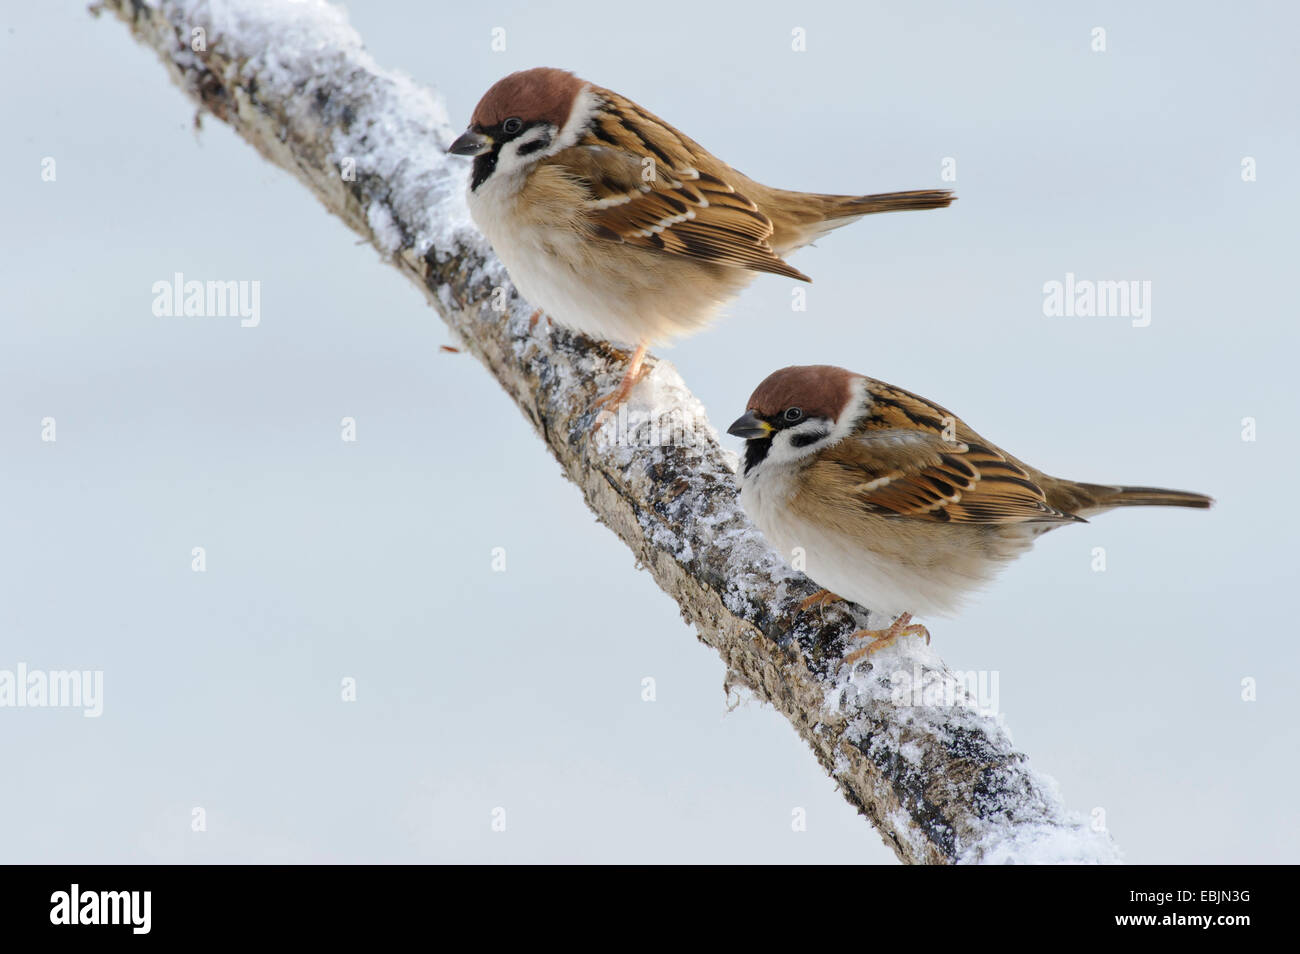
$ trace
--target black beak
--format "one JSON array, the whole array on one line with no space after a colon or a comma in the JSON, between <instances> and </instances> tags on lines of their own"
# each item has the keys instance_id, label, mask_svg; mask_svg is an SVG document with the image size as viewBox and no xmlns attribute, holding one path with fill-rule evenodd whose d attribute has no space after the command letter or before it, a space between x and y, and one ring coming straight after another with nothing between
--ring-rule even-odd
<instances>
[{"instance_id":1,"label":"black beak","mask_svg":"<svg viewBox=\"0 0 1300 954\"><path fill-rule=\"evenodd\" d=\"M775 428L757 416L753 411L749 410L726 430L728 434L746 439L761 439L769 437Z\"/></svg>"},{"instance_id":2,"label":"black beak","mask_svg":"<svg viewBox=\"0 0 1300 954\"><path fill-rule=\"evenodd\" d=\"M465 156L478 156L485 152L492 146L493 142L489 137L475 132L469 128L451 144L447 151L450 154Z\"/></svg>"}]
</instances>

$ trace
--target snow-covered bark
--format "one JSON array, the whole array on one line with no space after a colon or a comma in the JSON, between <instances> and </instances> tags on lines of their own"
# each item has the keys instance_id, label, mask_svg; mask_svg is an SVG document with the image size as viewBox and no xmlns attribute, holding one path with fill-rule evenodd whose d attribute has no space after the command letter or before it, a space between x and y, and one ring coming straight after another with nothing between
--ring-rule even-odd
<instances>
[{"instance_id":1,"label":"snow-covered bark","mask_svg":"<svg viewBox=\"0 0 1300 954\"><path fill-rule=\"evenodd\" d=\"M999 716L980 713L962 688L943 697L956 681L936 655L916 639L851 668L840 663L848 634L868 624L868 614L836 603L823 612L798 613L798 604L816 588L768 547L736 503L732 457L722 451L699 403L667 362L655 362L625 426L613 419L593 434L591 404L618 383L622 358L607 345L528 322L531 308L512 292L507 274L467 218L464 202L465 164L443 155L454 134L436 94L375 63L340 9L319 0L102 0L163 61L174 81L205 110L229 124L268 159L291 172L420 288L469 352L485 365L520 408L599 519L619 536L728 667L728 686L745 686L787 718L852 804L870 819L903 862L1114 862L1119 853L1109 837L1066 811L1051 779L1034 772L1013 745Z\"/></svg>"}]
</instances>

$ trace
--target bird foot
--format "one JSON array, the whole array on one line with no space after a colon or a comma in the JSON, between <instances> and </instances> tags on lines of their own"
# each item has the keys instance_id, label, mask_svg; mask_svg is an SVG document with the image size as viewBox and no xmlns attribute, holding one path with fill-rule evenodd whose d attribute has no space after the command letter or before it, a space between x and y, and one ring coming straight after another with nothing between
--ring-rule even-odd
<instances>
[{"instance_id":1,"label":"bird foot","mask_svg":"<svg viewBox=\"0 0 1300 954\"><path fill-rule=\"evenodd\" d=\"M614 410L627 399L630 393L641 380L650 372L651 368L643 366L634 371L630 371L622 380L618 388L610 394L596 400L592 405L593 409L602 407L608 410Z\"/></svg>"},{"instance_id":2,"label":"bird foot","mask_svg":"<svg viewBox=\"0 0 1300 954\"><path fill-rule=\"evenodd\" d=\"M850 664L888 646L902 636L924 636L928 646L930 639L930 634L924 625L911 623L911 613L902 613L886 630L861 630L851 634L850 639L871 639L868 645L845 655L843 661Z\"/></svg>"},{"instance_id":3,"label":"bird foot","mask_svg":"<svg viewBox=\"0 0 1300 954\"><path fill-rule=\"evenodd\" d=\"M640 344L630 359L628 367L617 389L612 393L596 400L591 406L593 410L602 409L592 429L593 434L599 430L607 418L607 413L616 410L627 398L635 386L648 374L650 369L642 364L648 348L645 344Z\"/></svg>"},{"instance_id":4,"label":"bird foot","mask_svg":"<svg viewBox=\"0 0 1300 954\"><path fill-rule=\"evenodd\" d=\"M839 601L843 601L842 598L826 589L822 588L800 603L799 608L800 613L806 612L814 606L823 607L832 602Z\"/></svg>"}]
</instances>

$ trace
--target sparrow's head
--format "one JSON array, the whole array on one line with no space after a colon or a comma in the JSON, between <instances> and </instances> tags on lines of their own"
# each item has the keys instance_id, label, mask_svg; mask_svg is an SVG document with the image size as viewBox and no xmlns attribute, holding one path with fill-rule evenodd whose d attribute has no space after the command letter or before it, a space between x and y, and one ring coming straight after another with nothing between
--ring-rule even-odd
<instances>
[{"instance_id":1,"label":"sparrow's head","mask_svg":"<svg viewBox=\"0 0 1300 954\"><path fill-rule=\"evenodd\" d=\"M544 156L572 144L577 132L566 128L576 112L575 108L589 84L567 71L551 68L535 68L510 74L493 85L484 95L474 110L469 127L448 149L448 153L474 157L471 189L476 189L495 174L502 176L522 171Z\"/></svg>"},{"instance_id":2,"label":"sparrow's head","mask_svg":"<svg viewBox=\"0 0 1300 954\"><path fill-rule=\"evenodd\" d=\"M744 475L749 477L761 465L794 462L842 439L851 428L862 405L861 376L834 365L788 366L769 375L750 396L746 413L728 428L728 433L746 439Z\"/></svg>"}]
</instances>

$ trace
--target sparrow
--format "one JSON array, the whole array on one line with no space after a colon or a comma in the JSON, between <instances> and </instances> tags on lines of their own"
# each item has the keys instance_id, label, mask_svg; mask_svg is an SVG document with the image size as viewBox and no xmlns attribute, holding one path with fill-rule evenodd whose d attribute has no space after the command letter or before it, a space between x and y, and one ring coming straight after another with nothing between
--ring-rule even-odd
<instances>
[{"instance_id":1,"label":"sparrow","mask_svg":"<svg viewBox=\"0 0 1300 954\"><path fill-rule=\"evenodd\" d=\"M906 635L929 635L923 626L911 622L913 615L951 615L969 593L987 583L1001 567L1023 554L1041 533L1123 506L1174 506L1208 509L1214 501L1202 494L1156 488L1083 483L1049 476L993 445L944 408L901 388L831 365L786 367L771 374L752 393L745 412L727 431L746 440L738 478L742 507L771 543L786 553L803 547L808 575L822 588L800 608L843 598L896 618L887 630L862 630L852 635L872 641L844 657L850 663Z\"/></svg>"},{"instance_id":2,"label":"sparrow","mask_svg":"<svg viewBox=\"0 0 1300 954\"><path fill-rule=\"evenodd\" d=\"M524 297L557 323L587 335L635 347L619 389L598 403L618 405L638 381L647 347L700 331L759 271L811 282L783 257L865 214L898 210L943 208L954 199L948 190L928 190L857 196L811 194L769 188L741 174L665 121L625 97L557 68L535 68L508 75L490 88L475 107L469 127L447 150L473 159L468 191L469 210Z\"/></svg>"}]
</instances>

